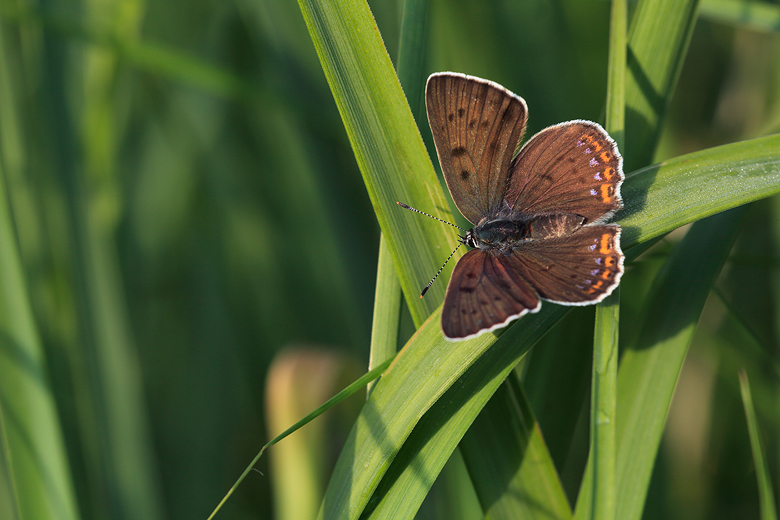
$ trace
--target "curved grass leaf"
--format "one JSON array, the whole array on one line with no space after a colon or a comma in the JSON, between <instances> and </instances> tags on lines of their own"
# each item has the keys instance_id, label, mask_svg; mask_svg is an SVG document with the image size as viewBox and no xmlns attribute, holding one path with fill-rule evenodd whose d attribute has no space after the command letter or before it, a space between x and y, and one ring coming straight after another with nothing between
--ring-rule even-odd
<instances>
[{"instance_id":1,"label":"curved grass leaf","mask_svg":"<svg viewBox=\"0 0 780 520\"><path fill-rule=\"evenodd\" d=\"M400 319L401 301L401 290L386 240L381 236L379 254L372 326L369 365L369 371L396 354L398 342L398 328ZM368 392L370 393L375 383L368 384Z\"/></svg>"},{"instance_id":2,"label":"curved grass leaf","mask_svg":"<svg viewBox=\"0 0 780 520\"><path fill-rule=\"evenodd\" d=\"M321 511L321 516L358 518L369 504L372 512L386 511L378 516L414 512L436 475L478 412L530 345L566 312L562 307L547 304L540 314L522 319L522 326L510 327L495 348L488 349L496 335L488 335L454 346L442 340L435 313L415 335L388 374L377 385L352 432L332 478ZM402 182L389 174L388 166L378 159L383 156L390 164L399 165L399 156L384 154L389 143L411 142L419 138L405 107L401 118L389 110L396 106L397 81L392 80L392 69L366 5L352 2L321 4L311 0L300 4L352 142L382 228L393 250L393 244L417 248L420 240L432 240L420 229L403 229L407 223L395 221L389 211ZM626 207L620 216L624 229L624 249L646 242L677 227L712 214L778 192L779 137L775 136L695 153L630 175L625 184ZM403 273L429 261L431 255L395 254L401 279L416 278ZM364 78L373 77L392 92L387 99ZM417 423L428 413L434 422L432 428L419 428ZM407 298L418 289L402 282ZM430 160L417 156L424 172L429 168ZM428 182L429 196L441 187ZM390 128L381 119L398 122ZM422 262L416 265L409 261L415 256ZM419 174L412 178L419 188ZM416 277L425 281L427 274Z\"/></svg>"},{"instance_id":3,"label":"curved grass leaf","mask_svg":"<svg viewBox=\"0 0 780 520\"><path fill-rule=\"evenodd\" d=\"M341 116L381 228L386 237L412 317L417 324L421 323L443 299L445 284L435 284L424 298L419 298L420 290L428 281L435 266L441 265L456 245L456 236L439 223L429 218L412 218L395 204L400 201L422 210L451 220L446 200L396 75L367 4L359 0L324 2L320 0L300 0L299 4Z\"/></svg>"},{"instance_id":4,"label":"curved grass leaf","mask_svg":"<svg viewBox=\"0 0 780 520\"><path fill-rule=\"evenodd\" d=\"M493 348L489 348L497 336L488 334L454 346L442 338L436 312L416 333L387 375L379 382L356 423L338 462L327 491L320 517L359 518L397 454L407 454L399 467L393 467L393 480L404 484L377 495L373 500L386 503L387 511L397 514L402 507L406 513L415 511L433 479L486 402L525 352L568 310L564 307L546 303L538 314L525 317L507 329ZM624 213L622 224L630 223L634 232L627 234L624 246L627 250L675 228L712 214L715 209L739 205L780 192L780 136L773 136L711 149L682 157L628 175L626 193L642 194L643 208ZM685 193L708 192L707 201L687 200L670 194L673 186ZM418 434L415 426L435 403L437 408L431 417L435 425ZM619 397L618 413L625 408ZM412 494L411 485L416 485L417 495ZM619 468L619 481L626 476ZM619 384L619 396L626 393ZM736 182L736 172L743 182ZM459 384L449 390L456 380Z\"/></svg>"}]
</instances>

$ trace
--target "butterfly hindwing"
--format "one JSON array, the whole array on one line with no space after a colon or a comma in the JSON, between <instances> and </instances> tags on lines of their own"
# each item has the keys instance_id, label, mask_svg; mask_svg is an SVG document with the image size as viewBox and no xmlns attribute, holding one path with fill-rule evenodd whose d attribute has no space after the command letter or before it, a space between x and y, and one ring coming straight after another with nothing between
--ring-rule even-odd
<instances>
[{"instance_id":1,"label":"butterfly hindwing","mask_svg":"<svg viewBox=\"0 0 780 520\"><path fill-rule=\"evenodd\" d=\"M456 205L466 219L475 224L485 215L496 212L502 206L509 173L509 166L516 148L524 131L527 117L527 109L524 100L495 83L466 75L446 72L434 74L429 77L426 87L426 109L440 163L445 180Z\"/></svg>"},{"instance_id":2,"label":"butterfly hindwing","mask_svg":"<svg viewBox=\"0 0 780 520\"><path fill-rule=\"evenodd\" d=\"M619 245L620 227L616 225L588 225L580 228L567 236L529 242L506 257L516 274L536 290L543 299L566 305L589 305L600 301L612 292L618 284L623 272L623 261L624 257Z\"/></svg>"},{"instance_id":3,"label":"butterfly hindwing","mask_svg":"<svg viewBox=\"0 0 780 520\"><path fill-rule=\"evenodd\" d=\"M506 256L478 249L474 249L465 254L455 266L446 294L442 314L442 329L447 338L455 340L467 339L485 331L501 327L528 312L536 312L541 304L536 293L511 265L509 260Z\"/></svg>"},{"instance_id":4,"label":"butterfly hindwing","mask_svg":"<svg viewBox=\"0 0 780 520\"><path fill-rule=\"evenodd\" d=\"M526 143L511 164L511 176L506 194L506 200L516 216L527 216L564 213L582 215L586 222L604 221L622 206L620 186L624 178L622 170L622 159L615 143L599 124L588 121L577 120L559 124L545 129L534 136Z\"/></svg>"}]
</instances>

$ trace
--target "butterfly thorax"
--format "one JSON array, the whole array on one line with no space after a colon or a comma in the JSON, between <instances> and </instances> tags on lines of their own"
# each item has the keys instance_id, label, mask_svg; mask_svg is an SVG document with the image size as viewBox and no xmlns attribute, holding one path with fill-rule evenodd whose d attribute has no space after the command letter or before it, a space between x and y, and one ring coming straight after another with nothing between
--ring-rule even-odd
<instances>
[{"instance_id":1,"label":"butterfly thorax","mask_svg":"<svg viewBox=\"0 0 780 520\"><path fill-rule=\"evenodd\" d=\"M485 219L476 226L468 231L462 239L463 243L474 248L507 252L521 246L531 240L543 240L568 236L582 226L585 222L585 218L574 214L556 214L514 219Z\"/></svg>"}]
</instances>

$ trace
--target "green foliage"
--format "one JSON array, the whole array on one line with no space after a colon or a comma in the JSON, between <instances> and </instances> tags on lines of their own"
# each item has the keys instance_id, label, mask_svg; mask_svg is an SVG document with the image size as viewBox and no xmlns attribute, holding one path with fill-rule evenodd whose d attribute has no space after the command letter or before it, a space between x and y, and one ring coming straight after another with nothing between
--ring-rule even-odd
<instances>
[{"instance_id":1,"label":"green foliage","mask_svg":"<svg viewBox=\"0 0 780 520\"><path fill-rule=\"evenodd\" d=\"M780 115L777 4L743 0L642 0L629 3L627 37L611 18L609 2L423 2L331 0L148 3L130 1L107 3L0 4L0 505L2 518L207 518L263 444L276 435L264 415L285 405L276 386L297 364L272 364L282 350L298 363L317 359L323 366L300 385L300 395L336 395L370 365L381 369L397 344L406 345L363 403L348 401L316 419L324 434L309 440L307 475L315 476L305 503L321 503L321 518L570 518L605 510L589 501L604 496L618 518L775 518L780 447L778 305L780 154ZM600 442L614 445L614 459L588 466L594 309L548 305L500 333L453 345L441 338L438 309L454 259L422 300L418 294L457 243L452 229L396 207L397 199L442 218L457 218L440 183L420 96L426 75L442 69L494 79L527 99L530 133L568 119L608 120L626 158L625 208L619 215L628 265L620 290L620 362L616 382L596 383L617 421ZM215 518L284 518L277 467L286 465L278 444L249 473ZM600 320L597 337L615 338L614 317ZM607 64L625 54L625 72Z\"/></svg>"}]
</instances>

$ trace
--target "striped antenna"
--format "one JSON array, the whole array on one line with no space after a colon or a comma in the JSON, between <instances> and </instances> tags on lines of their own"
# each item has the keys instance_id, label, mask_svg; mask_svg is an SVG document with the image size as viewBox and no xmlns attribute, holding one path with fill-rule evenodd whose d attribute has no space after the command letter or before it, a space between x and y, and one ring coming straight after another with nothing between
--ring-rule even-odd
<instances>
[{"instance_id":1,"label":"striped antenna","mask_svg":"<svg viewBox=\"0 0 780 520\"><path fill-rule=\"evenodd\" d=\"M450 255L435 275L425 287L420 294L421 299L431 286L460 246L466 243L466 236L459 236L460 243ZM401 202L397 202L398 205L405 209L419 213L456 228L460 230L468 233L468 231L456 225L444 220L409 206Z\"/></svg>"},{"instance_id":2,"label":"striped antenna","mask_svg":"<svg viewBox=\"0 0 780 520\"><path fill-rule=\"evenodd\" d=\"M427 291L431 286L442 271L446 265L455 253L464 242L460 242L459 244L447 259L436 274L430 281L422 291L420 297L421 299Z\"/></svg>"},{"instance_id":3,"label":"striped antenna","mask_svg":"<svg viewBox=\"0 0 780 520\"><path fill-rule=\"evenodd\" d=\"M434 219L440 222L444 223L461 230L462 231L466 231L466 230L456 225L444 220L424 212L409 206L401 202L397 202L398 205L405 209L413 211L424 215Z\"/></svg>"}]
</instances>

